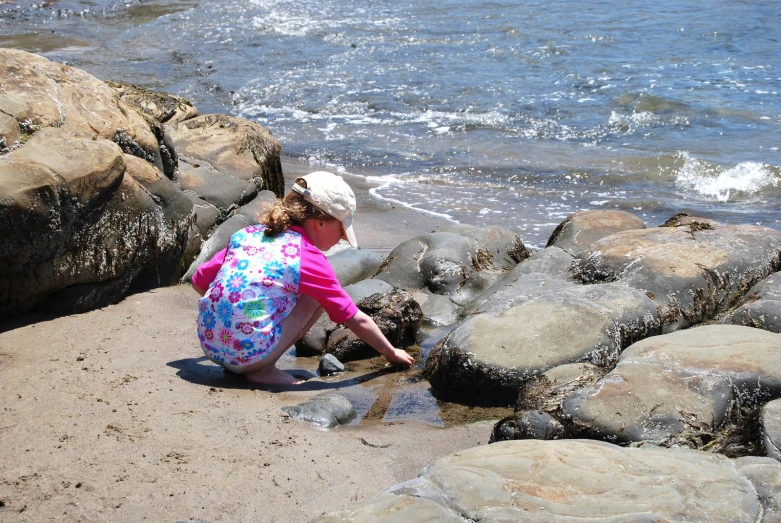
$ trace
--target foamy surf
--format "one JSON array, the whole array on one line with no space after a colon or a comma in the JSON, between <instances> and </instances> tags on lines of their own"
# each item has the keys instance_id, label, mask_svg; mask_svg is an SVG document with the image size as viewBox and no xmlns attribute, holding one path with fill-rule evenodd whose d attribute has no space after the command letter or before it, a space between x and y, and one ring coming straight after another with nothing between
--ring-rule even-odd
<instances>
[{"instance_id":1,"label":"foamy surf","mask_svg":"<svg viewBox=\"0 0 781 523\"><path fill-rule=\"evenodd\" d=\"M766 189L778 186L779 180L778 169L763 163L750 161L742 162L731 168L726 168L693 158L687 153L682 153L684 163L674 182L679 186L692 191L697 195L706 198L713 198L721 202L726 202L737 199L760 194Z\"/></svg>"}]
</instances>

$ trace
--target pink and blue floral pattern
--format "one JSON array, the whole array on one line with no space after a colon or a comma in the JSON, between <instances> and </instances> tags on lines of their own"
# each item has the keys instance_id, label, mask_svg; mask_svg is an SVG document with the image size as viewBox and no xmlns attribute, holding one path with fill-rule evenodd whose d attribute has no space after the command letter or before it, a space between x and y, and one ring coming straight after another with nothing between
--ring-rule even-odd
<instances>
[{"instance_id":1,"label":"pink and blue floral pattern","mask_svg":"<svg viewBox=\"0 0 781 523\"><path fill-rule=\"evenodd\" d=\"M197 321L198 336L205 354L214 362L236 373L262 359L274 349L281 333L281 322L293 309L297 303L300 274L301 236L291 231L272 237L267 237L263 234L265 227L261 225L249 227L235 233L232 237L222 267L199 304L199 313Z\"/></svg>"}]
</instances>

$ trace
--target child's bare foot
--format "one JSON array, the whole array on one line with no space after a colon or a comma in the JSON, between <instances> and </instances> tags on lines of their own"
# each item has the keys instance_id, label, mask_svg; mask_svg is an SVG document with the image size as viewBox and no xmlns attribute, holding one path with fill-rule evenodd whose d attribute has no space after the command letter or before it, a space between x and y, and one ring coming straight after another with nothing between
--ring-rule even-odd
<instances>
[{"instance_id":1,"label":"child's bare foot","mask_svg":"<svg viewBox=\"0 0 781 523\"><path fill-rule=\"evenodd\" d=\"M305 381L277 368L273 365L258 370L244 375L247 381L254 384L280 386L299 385Z\"/></svg>"}]
</instances>

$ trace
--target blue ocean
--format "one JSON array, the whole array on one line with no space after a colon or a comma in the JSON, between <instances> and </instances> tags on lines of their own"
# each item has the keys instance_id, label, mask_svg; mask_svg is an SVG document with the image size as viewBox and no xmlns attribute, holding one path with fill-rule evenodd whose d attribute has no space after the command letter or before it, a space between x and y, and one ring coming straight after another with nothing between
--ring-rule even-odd
<instances>
[{"instance_id":1,"label":"blue ocean","mask_svg":"<svg viewBox=\"0 0 781 523\"><path fill-rule=\"evenodd\" d=\"M733 223L753 223L781 229L781 133L780 3L776 0L603 0L386 2L257 0L124 0L46 1L0 1L0 46L21 48L85 69L97 77L175 93L193 101L202 113L221 112L256 120L274 132L289 159L371 180L375 197L463 223L500 225L517 231L528 246L543 247L555 226L572 212L587 209L620 209L635 213L653 227L679 211Z\"/></svg>"}]
</instances>

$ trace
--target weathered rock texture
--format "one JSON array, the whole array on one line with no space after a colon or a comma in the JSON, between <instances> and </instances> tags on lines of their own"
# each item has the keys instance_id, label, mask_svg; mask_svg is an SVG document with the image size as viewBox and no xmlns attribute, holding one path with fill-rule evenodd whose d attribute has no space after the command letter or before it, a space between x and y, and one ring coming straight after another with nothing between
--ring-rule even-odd
<instances>
[{"instance_id":1,"label":"weathered rock texture","mask_svg":"<svg viewBox=\"0 0 781 523\"><path fill-rule=\"evenodd\" d=\"M323 523L343 521L360 522L452 521L539 522L608 521L612 522L703 521L746 522L773 521L778 509L776 501L781 495L777 478L781 476L781 465L768 460L736 462L720 456L684 449L666 449L649 446L638 448L623 448L601 442L571 441L515 441L471 448L441 459L422 472L418 478L392 487L376 498L338 513L322 516L312 521Z\"/></svg>"},{"instance_id":2,"label":"weathered rock texture","mask_svg":"<svg viewBox=\"0 0 781 523\"><path fill-rule=\"evenodd\" d=\"M525 382L552 368L566 363L583 362L604 366L614 363L623 349L635 341L659 332L656 304L641 291L616 283L586 286L536 273L530 273L508 282L462 322L430 352L425 367L436 397L476 404L510 404L515 402L518 392Z\"/></svg>"},{"instance_id":3,"label":"weathered rock texture","mask_svg":"<svg viewBox=\"0 0 781 523\"><path fill-rule=\"evenodd\" d=\"M416 339L422 316L421 308L408 292L400 289L394 289L388 292L380 294L375 294L357 302L358 308L371 317L391 344L396 347L407 347L416 343ZM334 354L340 361L347 361L377 355L376 351L345 327L337 325L335 329L327 332L323 352Z\"/></svg>"},{"instance_id":4,"label":"weathered rock texture","mask_svg":"<svg viewBox=\"0 0 781 523\"><path fill-rule=\"evenodd\" d=\"M573 256L578 254L598 240L612 234L626 230L644 229L646 224L636 216L627 212L615 210L588 210L574 213L564 220L554 231L549 239L546 247L556 246L564 250Z\"/></svg>"},{"instance_id":5,"label":"weathered rock texture","mask_svg":"<svg viewBox=\"0 0 781 523\"><path fill-rule=\"evenodd\" d=\"M115 90L123 101L132 106L151 119L164 123L173 124L198 116L198 110L190 101L168 93L148 90L128 83L110 81L106 83Z\"/></svg>"},{"instance_id":6,"label":"weathered rock texture","mask_svg":"<svg viewBox=\"0 0 781 523\"><path fill-rule=\"evenodd\" d=\"M775 400L767 403L762 409L761 414L761 431L763 442L763 447L767 456L775 459L781 462L781 400Z\"/></svg>"},{"instance_id":7,"label":"weathered rock texture","mask_svg":"<svg viewBox=\"0 0 781 523\"><path fill-rule=\"evenodd\" d=\"M777 273L751 288L747 294L742 305L732 312L727 314L722 322L755 327L781 334L781 276Z\"/></svg>"},{"instance_id":8,"label":"weathered rock texture","mask_svg":"<svg viewBox=\"0 0 781 523\"><path fill-rule=\"evenodd\" d=\"M252 181L259 190L270 190L279 197L284 196L284 182L279 154L280 146L278 142L265 127L241 118L215 114L201 116L166 127L166 132L171 138L177 153L196 159L201 164L207 166L215 171L246 181Z\"/></svg>"},{"instance_id":9,"label":"weathered rock texture","mask_svg":"<svg viewBox=\"0 0 781 523\"><path fill-rule=\"evenodd\" d=\"M529 253L515 233L499 227L480 228L462 225L414 238L401 244L392 251L375 277L387 282L396 287L412 291L426 289L432 293L447 296L460 307L476 297L517 263L527 258Z\"/></svg>"},{"instance_id":10,"label":"weathered rock texture","mask_svg":"<svg viewBox=\"0 0 781 523\"><path fill-rule=\"evenodd\" d=\"M781 231L750 225L723 225L712 221L689 218L685 222L675 221L669 226L650 229L619 232L597 241L579 255L578 277L584 283L601 283L619 280L626 285L642 290L658 303L660 316L667 331L683 328L710 319L736 305L754 284L781 268Z\"/></svg>"},{"instance_id":11,"label":"weathered rock texture","mask_svg":"<svg viewBox=\"0 0 781 523\"><path fill-rule=\"evenodd\" d=\"M644 442L667 446L686 446L737 455L761 453L759 437L759 408L768 401L781 397L781 335L749 327L718 325L709 325L645 339L626 349L616 367L597 382L574 393L562 401L560 418L566 423L572 423L577 435L609 440L617 443Z\"/></svg>"}]
</instances>

